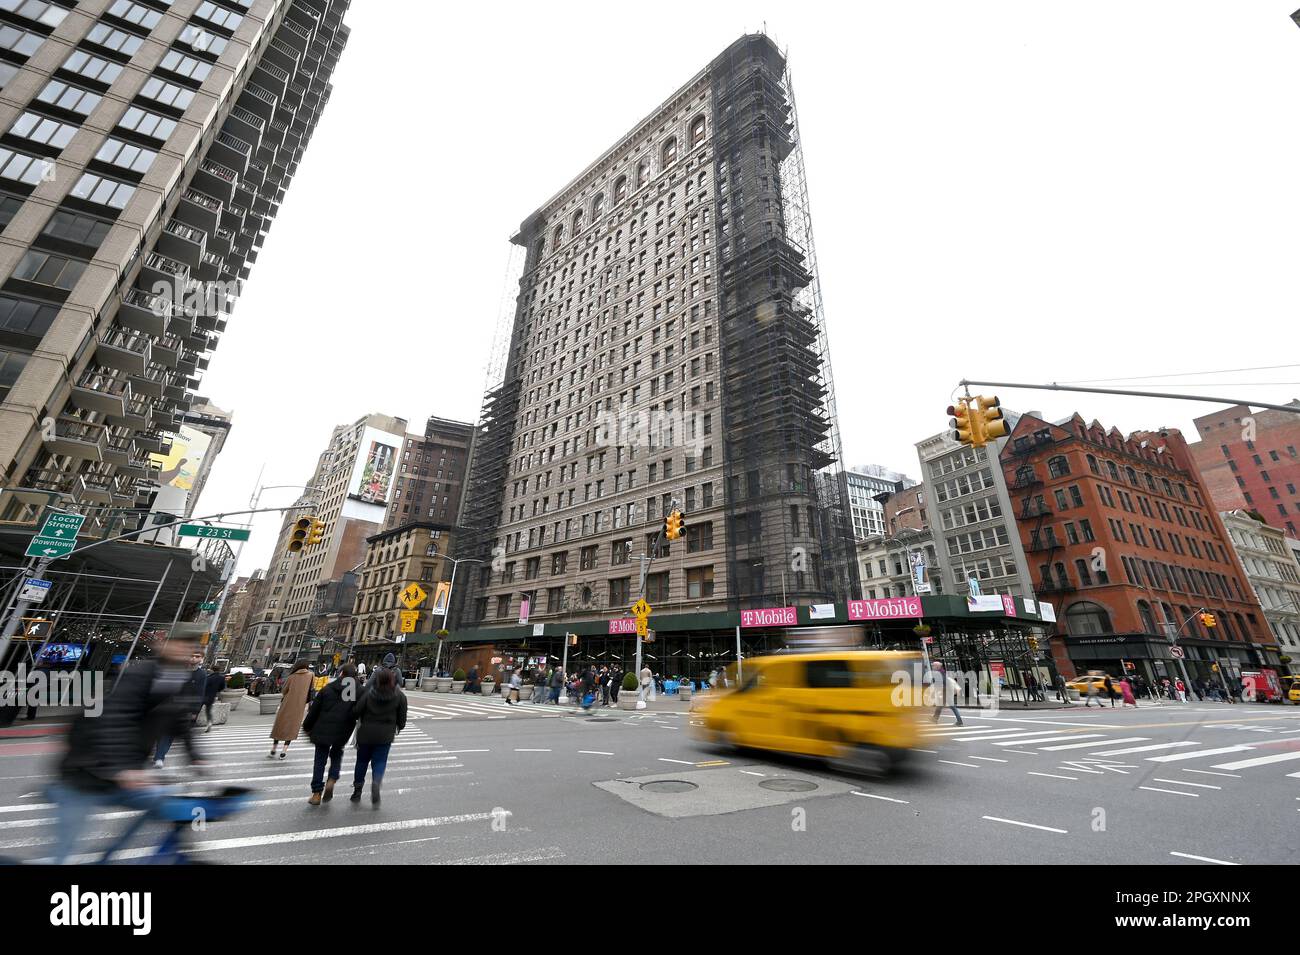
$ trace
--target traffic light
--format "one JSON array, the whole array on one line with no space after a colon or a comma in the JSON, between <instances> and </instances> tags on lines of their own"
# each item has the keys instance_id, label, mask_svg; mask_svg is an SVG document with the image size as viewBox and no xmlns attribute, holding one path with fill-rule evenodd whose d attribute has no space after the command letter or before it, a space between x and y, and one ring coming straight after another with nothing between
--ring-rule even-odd
<instances>
[{"instance_id":1,"label":"traffic light","mask_svg":"<svg viewBox=\"0 0 1300 955\"><path fill-rule=\"evenodd\" d=\"M309 517L302 517L295 522L288 547L288 551L295 554L301 551L308 541L312 529L313 519Z\"/></svg>"},{"instance_id":2,"label":"traffic light","mask_svg":"<svg viewBox=\"0 0 1300 955\"><path fill-rule=\"evenodd\" d=\"M1036 636L1030 636L1028 639L1028 644L1031 651L1037 652L1039 649L1039 642Z\"/></svg>"},{"instance_id":3,"label":"traffic light","mask_svg":"<svg viewBox=\"0 0 1300 955\"><path fill-rule=\"evenodd\" d=\"M1199 616L1202 623L1207 629L1217 627L1217 620L1214 614L1209 612L1204 612Z\"/></svg>"},{"instance_id":4,"label":"traffic light","mask_svg":"<svg viewBox=\"0 0 1300 955\"><path fill-rule=\"evenodd\" d=\"M966 398L958 399L958 404L950 406L946 409L951 418L949 422L950 427L954 429L953 436L961 444L974 445L974 435L970 411Z\"/></svg>"},{"instance_id":5,"label":"traffic light","mask_svg":"<svg viewBox=\"0 0 1300 955\"><path fill-rule=\"evenodd\" d=\"M310 518L311 522L308 536L305 542L305 546L309 546L321 543L323 541L324 523L314 517Z\"/></svg>"},{"instance_id":6,"label":"traffic light","mask_svg":"<svg viewBox=\"0 0 1300 955\"><path fill-rule=\"evenodd\" d=\"M682 515L680 510L674 510L669 514L665 520L665 537L669 540L675 540L681 537L683 526Z\"/></svg>"},{"instance_id":7,"label":"traffic light","mask_svg":"<svg viewBox=\"0 0 1300 955\"><path fill-rule=\"evenodd\" d=\"M1007 435L1008 431L997 396L990 397L978 396L974 400L975 408L973 408L972 421L977 433L976 446L982 446L986 443Z\"/></svg>"}]
</instances>

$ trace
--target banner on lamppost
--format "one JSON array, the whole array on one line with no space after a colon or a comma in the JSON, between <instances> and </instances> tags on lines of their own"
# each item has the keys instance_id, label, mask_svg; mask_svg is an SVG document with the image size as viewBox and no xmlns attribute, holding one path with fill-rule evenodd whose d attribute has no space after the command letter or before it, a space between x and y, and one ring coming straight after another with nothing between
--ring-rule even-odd
<instances>
[{"instance_id":1,"label":"banner on lamppost","mask_svg":"<svg viewBox=\"0 0 1300 955\"><path fill-rule=\"evenodd\" d=\"M447 608L452 585L447 581L437 583L432 609L431 613L438 616L444 616L447 612Z\"/></svg>"}]
</instances>

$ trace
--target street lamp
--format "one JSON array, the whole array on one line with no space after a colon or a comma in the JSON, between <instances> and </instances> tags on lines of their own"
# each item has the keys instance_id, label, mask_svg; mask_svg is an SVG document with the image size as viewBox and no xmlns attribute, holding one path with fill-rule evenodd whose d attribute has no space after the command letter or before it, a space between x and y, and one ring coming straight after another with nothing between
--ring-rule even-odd
<instances>
[{"instance_id":1,"label":"street lamp","mask_svg":"<svg viewBox=\"0 0 1300 955\"><path fill-rule=\"evenodd\" d=\"M443 555L443 561L450 561L453 565L453 569L449 584L447 599L443 610L441 630L446 630L447 619L449 614L455 579L459 564L463 562L485 562L485 559L468 557L456 559ZM439 637L435 660L434 672L437 673L440 660L443 639Z\"/></svg>"}]
</instances>

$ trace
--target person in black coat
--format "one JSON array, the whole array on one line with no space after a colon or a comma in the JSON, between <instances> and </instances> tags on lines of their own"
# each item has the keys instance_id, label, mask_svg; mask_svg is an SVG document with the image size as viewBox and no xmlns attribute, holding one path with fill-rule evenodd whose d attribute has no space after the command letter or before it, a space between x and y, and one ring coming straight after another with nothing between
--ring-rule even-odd
<instances>
[{"instance_id":1,"label":"person in black coat","mask_svg":"<svg viewBox=\"0 0 1300 955\"><path fill-rule=\"evenodd\" d=\"M203 708L207 689L207 671L203 669L201 652L195 647L189 658L190 670L179 694L179 699L186 710L190 724L195 723L200 712ZM174 734L164 734L158 740L154 756L156 768L161 768L174 739Z\"/></svg>"},{"instance_id":2,"label":"person in black coat","mask_svg":"<svg viewBox=\"0 0 1300 955\"><path fill-rule=\"evenodd\" d=\"M462 689L463 693L475 694L480 692L479 670L476 664L469 669L466 681Z\"/></svg>"},{"instance_id":3,"label":"person in black coat","mask_svg":"<svg viewBox=\"0 0 1300 955\"><path fill-rule=\"evenodd\" d=\"M336 782L340 777L343 751L356 725L354 706L357 701L359 683L355 665L347 664L339 669L337 677L317 693L303 722L303 727L316 748L309 804L315 806L331 800ZM324 778L327 759L329 766L328 781Z\"/></svg>"},{"instance_id":4,"label":"person in black coat","mask_svg":"<svg viewBox=\"0 0 1300 955\"><path fill-rule=\"evenodd\" d=\"M372 770L371 803L377 805L381 802L380 790L391 745L397 734L404 729L407 717L407 700L401 689L397 686L395 673L392 669L381 668L367 685L359 700L355 703L353 711L358 721L356 745L357 753L354 774L354 790L350 800L355 803L360 801L368 767Z\"/></svg>"},{"instance_id":5,"label":"person in black coat","mask_svg":"<svg viewBox=\"0 0 1300 955\"><path fill-rule=\"evenodd\" d=\"M107 806L125 806L150 812L165 795L152 785L146 768L149 755L162 735L180 740L194 765L201 763L191 731L193 723L193 702L186 692L193 673L185 667L197 640L175 635L160 647L156 658L125 667L97 717L79 714L69 730L67 748L58 768L58 781L49 787L49 796L57 805L58 824L55 862L66 862L96 811Z\"/></svg>"},{"instance_id":6,"label":"person in black coat","mask_svg":"<svg viewBox=\"0 0 1300 955\"><path fill-rule=\"evenodd\" d=\"M213 724L213 714L212 707L219 697L220 692L227 686L224 675L220 672L219 667L214 664L210 667L206 678L203 696L203 711L206 717L206 724L205 733L210 731Z\"/></svg>"}]
</instances>

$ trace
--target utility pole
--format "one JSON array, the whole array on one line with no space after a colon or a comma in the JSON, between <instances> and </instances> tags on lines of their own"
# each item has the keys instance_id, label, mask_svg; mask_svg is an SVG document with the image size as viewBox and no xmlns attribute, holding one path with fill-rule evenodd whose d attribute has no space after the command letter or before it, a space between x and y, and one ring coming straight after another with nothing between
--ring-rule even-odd
<instances>
[{"instance_id":1,"label":"utility pole","mask_svg":"<svg viewBox=\"0 0 1300 955\"><path fill-rule=\"evenodd\" d=\"M33 603L30 599L18 598L0 634L0 663L4 662L14 635L20 624L22 619ZM29 579L43 580L52 560L51 558L40 558L31 574Z\"/></svg>"}]
</instances>

